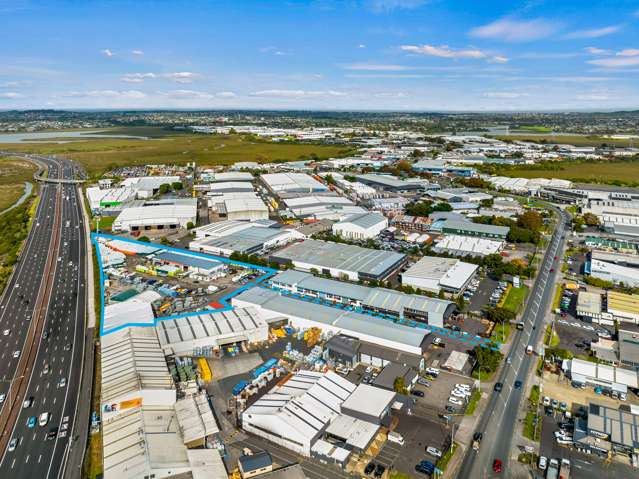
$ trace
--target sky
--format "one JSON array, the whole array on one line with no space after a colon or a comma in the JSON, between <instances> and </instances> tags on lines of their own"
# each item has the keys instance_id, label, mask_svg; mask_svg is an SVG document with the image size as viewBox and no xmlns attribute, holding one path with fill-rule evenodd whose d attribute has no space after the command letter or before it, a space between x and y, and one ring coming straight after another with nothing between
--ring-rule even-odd
<instances>
[{"instance_id":1,"label":"sky","mask_svg":"<svg viewBox=\"0 0 639 479\"><path fill-rule=\"evenodd\" d=\"M270 0L198 1L194 0L70 1L0 0L0 110L33 108L118 109L290 109L433 111L537 111L639 109L639 0L533 0L521 1L463 0Z\"/></svg>"}]
</instances>

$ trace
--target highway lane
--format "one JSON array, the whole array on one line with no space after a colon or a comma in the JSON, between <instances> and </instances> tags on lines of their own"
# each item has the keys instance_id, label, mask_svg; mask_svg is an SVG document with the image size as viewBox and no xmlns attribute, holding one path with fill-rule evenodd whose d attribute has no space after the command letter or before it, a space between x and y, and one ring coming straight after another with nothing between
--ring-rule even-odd
<instances>
[{"instance_id":1,"label":"highway lane","mask_svg":"<svg viewBox=\"0 0 639 479\"><path fill-rule=\"evenodd\" d=\"M16 451L5 451L0 464L0 477L60 477L74 420L74 414L79 396L79 389L84 340L85 312L85 272L86 244L80 207L81 196L74 185L46 186L52 190L59 188L62 190L60 250L57 259L52 293L47 306L47 312L43 329L48 334L39 338L39 348L25 397L33 396L34 400L32 407L21 410L11 436L21 439ZM36 426L32 428L27 425L29 418L46 411L51 417L46 427ZM59 434L54 439L46 440L47 432L54 427L61 428L63 417L68 417L67 435ZM60 161L62 177L71 178L76 175L75 166L69 162ZM50 372L44 375L45 365ZM59 383L64 378L65 384Z\"/></svg>"},{"instance_id":2,"label":"highway lane","mask_svg":"<svg viewBox=\"0 0 639 479\"><path fill-rule=\"evenodd\" d=\"M560 269L559 264L553 258L560 255L563 250L565 227L569 218L566 213L558 210L559 220L543 259L538 275L527 301L523 317L525 329L516 333L510 353L511 364L504 364L497 381L505 384L501 393L493 392L476 430L485 433L480 451L476 452L469 448L457 477L461 478L498 476L508 477L511 447L516 429L523 426L517 420L518 412L522 401L525 400L526 382L532 369L537 364L537 355L525 355L525 349L530 344L536 351L543 334L545 317L554 294L554 287L558 272L550 269ZM492 466L494 459L501 459L504 471L500 474L493 473ZM514 383L517 379L523 383L521 389L514 389Z\"/></svg>"}]
</instances>

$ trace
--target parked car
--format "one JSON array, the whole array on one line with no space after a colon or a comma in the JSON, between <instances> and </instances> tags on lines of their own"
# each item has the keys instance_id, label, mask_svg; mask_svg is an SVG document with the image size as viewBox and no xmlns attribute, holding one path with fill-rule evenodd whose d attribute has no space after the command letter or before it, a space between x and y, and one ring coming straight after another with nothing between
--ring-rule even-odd
<instances>
[{"instance_id":1,"label":"parked car","mask_svg":"<svg viewBox=\"0 0 639 479\"><path fill-rule=\"evenodd\" d=\"M497 392L501 392L503 388L503 384L500 382L496 382L494 386L494 391Z\"/></svg>"},{"instance_id":2,"label":"parked car","mask_svg":"<svg viewBox=\"0 0 639 479\"><path fill-rule=\"evenodd\" d=\"M539 469L544 470L546 470L548 462L547 458L544 456L540 456L539 458L538 465Z\"/></svg>"},{"instance_id":3,"label":"parked car","mask_svg":"<svg viewBox=\"0 0 639 479\"><path fill-rule=\"evenodd\" d=\"M364 474L369 475L375 470L375 465L373 462L369 462L364 469Z\"/></svg>"},{"instance_id":4,"label":"parked car","mask_svg":"<svg viewBox=\"0 0 639 479\"><path fill-rule=\"evenodd\" d=\"M501 473L503 468L502 461L498 459L495 459L493 463L493 471L496 473Z\"/></svg>"},{"instance_id":5,"label":"parked car","mask_svg":"<svg viewBox=\"0 0 639 479\"><path fill-rule=\"evenodd\" d=\"M418 397L424 397L425 395L423 391L419 390L413 390L412 389L411 394Z\"/></svg>"},{"instance_id":6,"label":"parked car","mask_svg":"<svg viewBox=\"0 0 639 479\"><path fill-rule=\"evenodd\" d=\"M461 400L454 397L449 397L448 399L448 403L449 402L456 405L461 406L463 405L463 402Z\"/></svg>"},{"instance_id":7,"label":"parked car","mask_svg":"<svg viewBox=\"0 0 639 479\"><path fill-rule=\"evenodd\" d=\"M426 448L426 451L427 453L439 458L440 457L442 456L442 452L438 449L434 447L430 446Z\"/></svg>"}]
</instances>

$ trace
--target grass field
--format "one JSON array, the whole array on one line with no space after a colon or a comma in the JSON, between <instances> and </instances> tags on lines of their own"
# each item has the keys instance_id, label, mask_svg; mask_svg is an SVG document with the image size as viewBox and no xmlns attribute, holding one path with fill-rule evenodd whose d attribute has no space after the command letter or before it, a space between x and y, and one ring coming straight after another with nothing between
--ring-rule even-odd
<instances>
[{"instance_id":1,"label":"grass field","mask_svg":"<svg viewBox=\"0 0 639 479\"><path fill-rule=\"evenodd\" d=\"M554 178L571 180L576 182L593 183L602 183L639 184L639 162L635 161L616 161L614 162L592 162L574 163L568 162L560 166L560 169L554 170L531 169L519 168L500 170L496 173L503 176L529 178Z\"/></svg>"},{"instance_id":2,"label":"grass field","mask_svg":"<svg viewBox=\"0 0 639 479\"><path fill-rule=\"evenodd\" d=\"M33 175L38 168L31 163L15 157L0 157L0 211L3 211L12 205L21 197L24 192L24 182L33 179Z\"/></svg>"},{"instance_id":3,"label":"grass field","mask_svg":"<svg viewBox=\"0 0 639 479\"><path fill-rule=\"evenodd\" d=\"M510 288L507 296L504 301L503 308L507 309L513 312L518 313L524 301L526 295L527 287L523 286L517 288Z\"/></svg>"},{"instance_id":4,"label":"grass field","mask_svg":"<svg viewBox=\"0 0 639 479\"><path fill-rule=\"evenodd\" d=\"M91 176L99 175L112 168L125 165L166 164L182 164L195 161L201 167L230 164L240 161L256 161L261 163L290 161L315 157L322 159L339 156L348 156L353 151L345 146L335 146L308 144L275 143L257 139L244 135L212 135L168 132L160 128L126 128L109 130L104 133L149 136L155 138L150 140L136 139L117 139L111 138L83 140L60 144L52 143L37 143L3 144L0 149L58 155L75 160L83 164Z\"/></svg>"},{"instance_id":5,"label":"grass field","mask_svg":"<svg viewBox=\"0 0 639 479\"><path fill-rule=\"evenodd\" d=\"M528 135L522 133L507 135L496 135L494 138L507 141L526 141L539 143L558 144L569 144L577 146L600 146L603 144L626 147L637 144L637 140L623 139L612 139L599 136L565 135L537 134L538 130L534 129L535 135ZM544 131L538 131L541 133Z\"/></svg>"},{"instance_id":6,"label":"grass field","mask_svg":"<svg viewBox=\"0 0 639 479\"><path fill-rule=\"evenodd\" d=\"M553 130L549 127L532 125L523 125L518 128L519 129L513 130L511 128L511 132L513 132L525 134L526 132L545 133L551 133L552 131Z\"/></svg>"}]
</instances>

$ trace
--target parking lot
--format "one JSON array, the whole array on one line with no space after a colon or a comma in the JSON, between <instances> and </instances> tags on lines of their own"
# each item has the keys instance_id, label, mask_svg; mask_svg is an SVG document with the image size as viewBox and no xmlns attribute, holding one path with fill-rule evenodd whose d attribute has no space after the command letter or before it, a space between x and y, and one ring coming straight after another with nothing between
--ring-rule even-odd
<instances>
[{"instance_id":1,"label":"parking lot","mask_svg":"<svg viewBox=\"0 0 639 479\"><path fill-rule=\"evenodd\" d=\"M498 282L488 277L484 277L480 282L475 292L470 299L470 304L465 308L469 311L477 312L481 311L483 307L489 304L491 295L497 287Z\"/></svg>"},{"instance_id":2,"label":"parking lot","mask_svg":"<svg viewBox=\"0 0 639 479\"><path fill-rule=\"evenodd\" d=\"M435 419L444 423L448 422L441 415L449 416L456 422L463 413L467 401L460 398L455 398L461 400L462 404L455 404L448 402L452 392L456 384L464 384L473 387L474 380L460 375L441 370L439 376L434 379L426 379L430 385L427 387L421 384L417 384L414 389L425 393L423 398L416 398L414 409L414 416ZM448 405L449 410L445 409Z\"/></svg>"}]
</instances>

